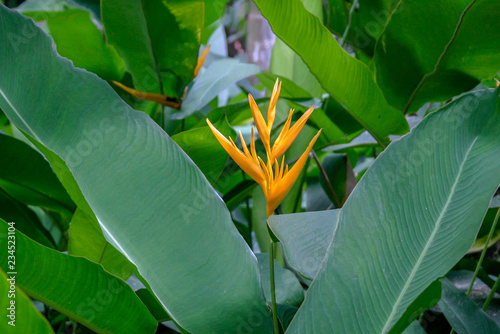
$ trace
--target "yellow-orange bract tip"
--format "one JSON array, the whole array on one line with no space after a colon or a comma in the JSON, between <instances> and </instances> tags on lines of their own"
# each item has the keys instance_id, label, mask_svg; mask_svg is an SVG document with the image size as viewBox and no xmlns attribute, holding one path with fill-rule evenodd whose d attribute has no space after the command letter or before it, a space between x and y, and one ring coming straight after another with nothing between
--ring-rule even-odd
<instances>
[{"instance_id":1,"label":"yellow-orange bract tip","mask_svg":"<svg viewBox=\"0 0 500 334\"><path fill-rule=\"evenodd\" d=\"M268 217L273 214L274 211L284 199L296 181L302 170L307 160L309 154L321 133L323 129L320 129L317 134L313 137L306 150L297 161L294 165L289 171L285 170L285 172L283 176L274 186L268 193L266 197L267 205L267 213Z\"/></svg>"},{"instance_id":2,"label":"yellow-orange bract tip","mask_svg":"<svg viewBox=\"0 0 500 334\"><path fill-rule=\"evenodd\" d=\"M197 76L199 72L199 71L202 67L210 50L211 45L208 45L202 52L199 58L198 57L196 68L195 66L193 78Z\"/></svg>"},{"instance_id":3,"label":"yellow-orange bract tip","mask_svg":"<svg viewBox=\"0 0 500 334\"><path fill-rule=\"evenodd\" d=\"M258 183L262 185L265 180L264 175L259 166L252 157L247 156L237 148L231 138L229 140L222 135L212 124L207 118L207 123L209 127L221 145L224 149L231 157L235 162L241 168L253 179Z\"/></svg>"},{"instance_id":4,"label":"yellow-orange bract tip","mask_svg":"<svg viewBox=\"0 0 500 334\"><path fill-rule=\"evenodd\" d=\"M273 145L272 154L271 158L275 159L278 158L284 154L294 141L304 126L310 116L314 110L314 105L307 110L293 126L291 129L289 128L291 123L292 112L290 112L287 120L281 132Z\"/></svg>"}]
</instances>

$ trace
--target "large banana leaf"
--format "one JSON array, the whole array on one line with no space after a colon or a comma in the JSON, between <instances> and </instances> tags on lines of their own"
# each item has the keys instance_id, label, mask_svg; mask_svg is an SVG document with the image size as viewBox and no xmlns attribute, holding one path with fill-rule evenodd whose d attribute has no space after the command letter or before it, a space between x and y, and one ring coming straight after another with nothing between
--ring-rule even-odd
<instances>
[{"instance_id":1,"label":"large banana leaf","mask_svg":"<svg viewBox=\"0 0 500 334\"><path fill-rule=\"evenodd\" d=\"M391 329L412 302L436 279L445 275L472 245L490 201L500 182L500 135L500 112L497 106L498 90L482 90L465 95L424 119L410 134L394 142L383 152L364 176L341 210L334 236L318 274L309 289L305 301L288 329L288 333L386 333Z\"/></svg>"},{"instance_id":2,"label":"large banana leaf","mask_svg":"<svg viewBox=\"0 0 500 334\"><path fill-rule=\"evenodd\" d=\"M192 78L197 61L204 15L204 0L191 1L181 0L172 1L150 0L103 0L101 4L102 10L102 19L108 42L115 47L123 58L134 79L136 89L143 91L158 93L162 87L163 92L170 96L180 96L184 88Z\"/></svg>"},{"instance_id":3,"label":"large banana leaf","mask_svg":"<svg viewBox=\"0 0 500 334\"><path fill-rule=\"evenodd\" d=\"M376 79L390 104L401 110L416 111L424 103L430 101L444 101L456 95L474 88L481 80L493 77L500 69L500 21L497 16L500 11L500 2L496 0L437 0L429 3L411 0L401 0L377 43L372 65Z\"/></svg>"},{"instance_id":4,"label":"large banana leaf","mask_svg":"<svg viewBox=\"0 0 500 334\"><path fill-rule=\"evenodd\" d=\"M84 257L94 262L101 264L105 270L125 280L129 278L133 271L134 267L125 257L106 241L95 217L89 216L81 209L77 209L71 221L69 232L68 253L72 255Z\"/></svg>"},{"instance_id":5,"label":"large banana leaf","mask_svg":"<svg viewBox=\"0 0 500 334\"><path fill-rule=\"evenodd\" d=\"M181 149L144 113L134 111L116 95L106 83L90 73L75 68L67 61L54 53L51 41L33 22L2 6L0 10L0 28L2 35L0 42L0 106L14 124L62 158L68 166L109 241L131 260L173 319L188 331L196 333L231 332L246 326L254 326L256 331L267 333L270 319L260 284L257 261L233 225L225 205L200 171ZM28 97L20 88L29 86Z\"/></svg>"},{"instance_id":6,"label":"large banana leaf","mask_svg":"<svg viewBox=\"0 0 500 334\"><path fill-rule=\"evenodd\" d=\"M16 285L30 296L55 309L98 333L154 333L158 324L145 306L126 282L105 271L100 265L91 262L86 259L61 253L38 244L21 233L15 231L15 260L12 268L7 256L0 258L0 269L7 273L14 271ZM7 251L9 233L12 229L6 222L0 219L0 246ZM25 321L18 318L19 322Z\"/></svg>"},{"instance_id":7,"label":"large banana leaf","mask_svg":"<svg viewBox=\"0 0 500 334\"><path fill-rule=\"evenodd\" d=\"M300 57L288 46L281 40L278 37L275 41L273 48L269 71L275 75L287 78L300 87L303 87L307 92L316 97L321 98L323 90L320 84ZM305 8L313 14L321 18L323 13L322 0L302 0Z\"/></svg>"},{"instance_id":8,"label":"large banana leaf","mask_svg":"<svg viewBox=\"0 0 500 334\"><path fill-rule=\"evenodd\" d=\"M295 51L299 55L319 81L325 90L348 110L351 115L361 124L383 145L389 144L389 134L405 134L408 130L408 125L402 113L387 104L382 93L374 81L372 74L367 66L344 51L326 27L322 25L318 17L306 10L301 0L277 0L273 1L261 0L256 0L255 3L267 19L276 35Z\"/></svg>"}]
</instances>

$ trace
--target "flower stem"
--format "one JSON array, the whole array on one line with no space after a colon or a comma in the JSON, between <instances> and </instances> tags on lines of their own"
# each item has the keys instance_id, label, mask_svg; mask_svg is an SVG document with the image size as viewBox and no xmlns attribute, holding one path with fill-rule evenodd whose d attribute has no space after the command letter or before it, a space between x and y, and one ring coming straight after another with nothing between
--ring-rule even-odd
<instances>
[{"instance_id":1,"label":"flower stem","mask_svg":"<svg viewBox=\"0 0 500 334\"><path fill-rule=\"evenodd\" d=\"M500 213L500 208L499 208L496 215L494 219L494 221L491 227L486 241L482 252L480 258L478 262L472 279L467 292L466 295L469 296L473 288L474 283L478 275L479 271L481 267L486 253L491 239L494 233L499 219Z\"/></svg>"},{"instance_id":2,"label":"flower stem","mask_svg":"<svg viewBox=\"0 0 500 334\"><path fill-rule=\"evenodd\" d=\"M486 241L482 252L471 281L466 295L469 296L473 289L473 286L478 275L479 271L481 267L490 241L496 229L497 224L500 216L500 208L499 208L495 217ZM498 287L498 284L500 280L498 277L488 297L483 306L483 310L486 310ZM456 330L452 329L450 334L454 334Z\"/></svg>"},{"instance_id":3,"label":"flower stem","mask_svg":"<svg viewBox=\"0 0 500 334\"><path fill-rule=\"evenodd\" d=\"M274 244L272 240L271 236L269 236L270 244L269 252L270 278L271 292L272 308L273 326L273 330L274 334L279 334L279 325L277 315L277 311L276 298L275 289L274 266Z\"/></svg>"},{"instance_id":4,"label":"flower stem","mask_svg":"<svg viewBox=\"0 0 500 334\"><path fill-rule=\"evenodd\" d=\"M498 288L500 281L500 277L497 277L497 279L494 285L491 290L489 295L483 306L483 311L485 311L488 307L495 294L495 293ZM486 242L486 244L484 249L485 251L487 247L492 235L495 230L497 224L500 217L500 208L499 208L496 215Z\"/></svg>"},{"instance_id":5,"label":"flower stem","mask_svg":"<svg viewBox=\"0 0 500 334\"><path fill-rule=\"evenodd\" d=\"M353 13L356 8L358 5L359 0L354 0L352 5L350 11L349 10L348 22L343 35L341 39L340 46L343 47L344 47L346 40L348 34L351 26Z\"/></svg>"},{"instance_id":6,"label":"flower stem","mask_svg":"<svg viewBox=\"0 0 500 334\"><path fill-rule=\"evenodd\" d=\"M488 307L495 294L496 290L497 290L500 283L500 277L497 277L497 279L494 285L491 290L489 295L482 308L483 312L484 310L485 312Z\"/></svg>"}]
</instances>

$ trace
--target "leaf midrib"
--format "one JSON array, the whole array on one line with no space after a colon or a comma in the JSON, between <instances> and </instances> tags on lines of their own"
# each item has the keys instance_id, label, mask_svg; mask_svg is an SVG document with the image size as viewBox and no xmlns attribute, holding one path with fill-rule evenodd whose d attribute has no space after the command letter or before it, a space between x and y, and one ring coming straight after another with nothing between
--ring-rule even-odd
<instances>
[{"instance_id":1,"label":"leaf midrib","mask_svg":"<svg viewBox=\"0 0 500 334\"><path fill-rule=\"evenodd\" d=\"M19 118L21 121L26 127L30 132L33 137L39 142L43 144L43 143L40 139L36 134L35 132L29 125L14 106L12 103L5 94L1 87L0 88L0 95L2 96L9 106Z\"/></svg>"},{"instance_id":2,"label":"leaf midrib","mask_svg":"<svg viewBox=\"0 0 500 334\"><path fill-rule=\"evenodd\" d=\"M441 226L442 221L444 216L447 211L453 197L455 193L456 188L461 178L463 171L464 166L472 149L478 138L477 136L476 136L467 151L460 166L454 183L451 189L446 202L437 220L436 221L435 226L416 263L400 293L397 299L394 303L391 313L386 321L384 326L381 332L386 333L390 329L389 327L396 314L398 310L398 306L405 295L411 284L417 272L420 268L420 266L426 255L435 237Z\"/></svg>"},{"instance_id":3,"label":"leaf midrib","mask_svg":"<svg viewBox=\"0 0 500 334\"><path fill-rule=\"evenodd\" d=\"M465 8L460 17L456 27L450 40L445 47L443 51L439 57L434 68L431 72L425 74L420 81L417 86L413 91L404 109L404 113L405 115L408 111L420 90L423 86L427 79L436 74L438 70L449 50L455 41L462 25L464 19L466 15L470 9L478 0L472 0L470 4Z\"/></svg>"}]
</instances>

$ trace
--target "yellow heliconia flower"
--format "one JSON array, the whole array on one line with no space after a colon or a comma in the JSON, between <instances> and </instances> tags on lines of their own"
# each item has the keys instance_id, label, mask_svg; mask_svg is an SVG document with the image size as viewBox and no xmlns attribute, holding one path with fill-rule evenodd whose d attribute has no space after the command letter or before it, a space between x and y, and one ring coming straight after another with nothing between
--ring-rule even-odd
<instances>
[{"instance_id":1,"label":"yellow heliconia flower","mask_svg":"<svg viewBox=\"0 0 500 334\"><path fill-rule=\"evenodd\" d=\"M298 121L290 128L293 113L292 109L282 130L272 146L270 142L271 132L276 112L276 106L282 84L277 80L271 96L266 123L253 97L249 94L249 102L253 117L260 137L264 145L267 157L265 162L256 154L255 145L254 128L252 127L251 133L250 150L249 150L241 133L240 138L244 152L239 149L231 138L227 139L216 129L207 118L207 123L219 142L237 164L253 179L262 187L266 198L267 206L267 216L270 216L283 200L297 179L307 159L308 155L320 134L321 129L312 140L306 150L290 170L285 165L283 156L281 164L277 161L292 144L310 116L314 107L309 108Z\"/></svg>"}]
</instances>

